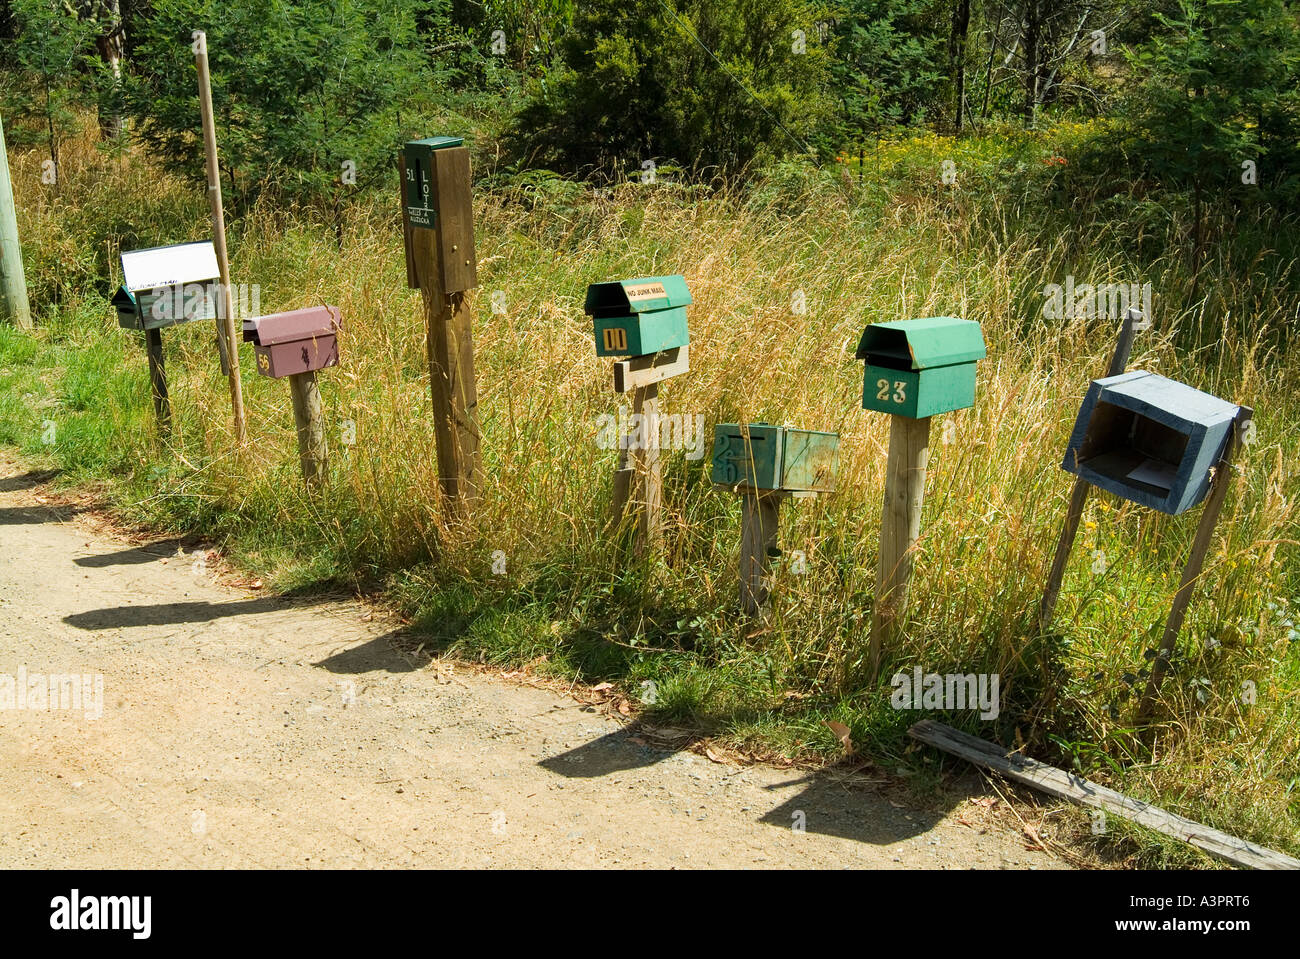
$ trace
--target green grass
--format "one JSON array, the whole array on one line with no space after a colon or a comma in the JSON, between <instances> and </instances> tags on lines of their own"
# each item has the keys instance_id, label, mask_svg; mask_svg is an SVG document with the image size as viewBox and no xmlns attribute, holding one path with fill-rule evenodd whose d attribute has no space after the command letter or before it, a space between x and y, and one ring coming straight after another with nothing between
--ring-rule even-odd
<instances>
[{"instance_id":1,"label":"green grass","mask_svg":"<svg viewBox=\"0 0 1300 959\"><path fill-rule=\"evenodd\" d=\"M953 765L905 737L920 713L890 709L888 678L896 669L1000 673L1003 714L991 725L962 712L939 717L978 735L1028 743L1032 753L1219 828L1293 853L1300 853L1300 646L1283 610L1299 610L1300 364L1285 343L1299 307L1294 222L1259 209L1218 216L1219 238L1199 279L1188 275L1186 198L1163 197L1161 220L1135 195L1091 195L1099 213L1080 214L1074 170L1042 159L1081 151L1086 131L1073 127L1014 138L884 143L859 175L785 164L748 187L713 194L664 183L595 194L576 184L505 186L476 196L480 264L475 333L487 490L471 525L449 526L439 492L418 295L406 288L395 201L363 196L346 211L341 251L331 229L291 210L255 210L231 223L234 280L260 283L264 312L329 301L344 310L343 365L320 376L332 451L330 486L316 503L301 489L287 385L258 376L242 356L250 442L237 454L209 323L164 331L176 423L165 441L154 431L141 337L118 329L107 301L119 244L150 246L205 235L205 212L192 191L134 159L118 162L68 148L62 194L24 195L19 219L41 325L33 335L0 327L0 441L62 467L67 485L95 483L123 516L161 531L202 533L278 590L340 586L375 593L409 616L427 649L587 682L616 681L635 698L654 686L653 721L696 727L740 748L827 759L843 751L825 721L844 722L861 754L924 782ZM1098 494L1091 499L1057 612L1057 634L1039 637L1031 624L1072 481L1058 463L1087 381L1103 372L1114 338L1108 322L1042 320L1040 290L1068 274L1098 282L1153 282L1157 328L1138 337L1132 362L1257 409L1258 439L1246 452L1179 644L1179 669L1168 681L1156 753L1131 746L1134 683L1159 635L1199 514L1166 518ZM581 301L587 284L612 277L683 272L691 288L692 371L662 388L664 408L720 422L770 420L843 434L838 492L783 508L781 548L807 552L806 573L781 572L770 619L760 627L737 615L739 500L710 486L707 463L666 453L666 563L640 564L604 526L615 453L596 448L597 416L616 410L607 361L596 359ZM860 409L862 365L851 354L865 322L942 313L981 320L988 344L975 407L937 421L907 633L874 681L866 664L885 451L884 417ZM1201 863L1185 848L1118 824L1106 841L1144 865ZM16 182L35 183L36 154L13 155ZM958 148L957 186L940 183L937 161ZM157 220L128 218L124 193ZM491 314L491 291L505 292L506 315ZM345 421L356 423L356 445L339 442ZM808 314L791 313L794 291L804 291ZM1256 683L1256 703L1239 701L1245 681ZM1106 554L1107 572L1091 573L1094 551Z\"/></svg>"}]
</instances>

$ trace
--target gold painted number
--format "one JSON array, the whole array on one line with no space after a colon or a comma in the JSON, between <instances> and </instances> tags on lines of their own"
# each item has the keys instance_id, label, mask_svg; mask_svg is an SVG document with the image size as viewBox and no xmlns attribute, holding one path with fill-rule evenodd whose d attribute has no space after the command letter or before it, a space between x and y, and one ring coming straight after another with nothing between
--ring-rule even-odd
<instances>
[{"instance_id":1,"label":"gold painted number","mask_svg":"<svg viewBox=\"0 0 1300 959\"><path fill-rule=\"evenodd\" d=\"M265 354L258 354L257 359L258 369L264 372L269 370L270 364L269 357Z\"/></svg>"},{"instance_id":2,"label":"gold painted number","mask_svg":"<svg viewBox=\"0 0 1300 959\"><path fill-rule=\"evenodd\" d=\"M622 328L609 328L603 331L603 336L604 348L607 350L625 350L627 346L626 331Z\"/></svg>"},{"instance_id":3,"label":"gold painted number","mask_svg":"<svg viewBox=\"0 0 1300 959\"><path fill-rule=\"evenodd\" d=\"M891 401L900 404L906 402L906 397L905 393L906 381L894 381L892 398L890 392L890 381L882 378L878 380L877 384L878 390L876 398L881 401Z\"/></svg>"}]
</instances>

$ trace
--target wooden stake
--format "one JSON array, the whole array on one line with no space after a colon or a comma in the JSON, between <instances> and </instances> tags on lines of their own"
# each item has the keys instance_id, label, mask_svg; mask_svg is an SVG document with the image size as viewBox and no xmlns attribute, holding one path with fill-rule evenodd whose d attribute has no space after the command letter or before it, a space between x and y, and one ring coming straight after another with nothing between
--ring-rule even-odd
<instances>
[{"instance_id":1,"label":"wooden stake","mask_svg":"<svg viewBox=\"0 0 1300 959\"><path fill-rule=\"evenodd\" d=\"M895 637L905 607L916 542L919 536L926 473L928 462L931 417L916 419L891 414L890 439L884 494L876 590L876 607L872 625L870 652L872 674L877 675L884 645Z\"/></svg>"},{"instance_id":2,"label":"wooden stake","mask_svg":"<svg viewBox=\"0 0 1300 959\"><path fill-rule=\"evenodd\" d=\"M8 161L2 118L0 118L0 321L11 321L19 328L32 329L32 322L17 227L16 210Z\"/></svg>"},{"instance_id":3,"label":"wooden stake","mask_svg":"<svg viewBox=\"0 0 1300 959\"><path fill-rule=\"evenodd\" d=\"M1194 586L1201 573L1225 499L1231 476L1231 465L1241 432L1253 417L1253 410L1248 407L1241 407L1220 460L1216 467L1210 491L1204 505L1191 551L1178 589L1173 600L1165 628L1137 714L1137 724L1144 726L1150 721L1158 694L1184 620Z\"/></svg>"},{"instance_id":4,"label":"wooden stake","mask_svg":"<svg viewBox=\"0 0 1300 959\"><path fill-rule=\"evenodd\" d=\"M236 339L220 177L211 92L206 34L198 31L194 37L206 162L208 193L212 213L213 239L219 270L219 288L216 306L218 342L222 371L228 378L237 444L242 445L246 438L246 424L238 358L235 352Z\"/></svg>"},{"instance_id":5,"label":"wooden stake","mask_svg":"<svg viewBox=\"0 0 1300 959\"><path fill-rule=\"evenodd\" d=\"M300 454L300 460L303 476L309 491L314 493L323 486L328 473L328 453L321 398L314 371L288 375Z\"/></svg>"},{"instance_id":6,"label":"wooden stake","mask_svg":"<svg viewBox=\"0 0 1300 959\"><path fill-rule=\"evenodd\" d=\"M161 329L149 329L144 332L150 376L151 390L156 417L161 429L165 432L170 428L171 413L165 368Z\"/></svg>"},{"instance_id":7,"label":"wooden stake","mask_svg":"<svg viewBox=\"0 0 1300 959\"><path fill-rule=\"evenodd\" d=\"M769 600L771 560L777 549L780 502L785 494L779 491L743 490L740 566L740 600L743 613L757 617Z\"/></svg>"},{"instance_id":8,"label":"wooden stake","mask_svg":"<svg viewBox=\"0 0 1300 959\"><path fill-rule=\"evenodd\" d=\"M1074 483L1068 508L1039 610L1038 627L1040 634L1046 633L1052 623L1064 574L1090 489L1090 484L1079 476ZM1142 317L1136 309L1130 309L1121 325L1116 347L1112 355L1106 376L1115 376L1124 372L1129 361L1134 335L1135 322Z\"/></svg>"},{"instance_id":9,"label":"wooden stake","mask_svg":"<svg viewBox=\"0 0 1300 959\"><path fill-rule=\"evenodd\" d=\"M640 512L640 549L657 555L662 547L662 467L659 445L660 436L659 421L658 384L654 383L633 390L633 414L641 413L641 434L643 441L637 449L631 451L631 463L639 481L637 506Z\"/></svg>"}]
</instances>

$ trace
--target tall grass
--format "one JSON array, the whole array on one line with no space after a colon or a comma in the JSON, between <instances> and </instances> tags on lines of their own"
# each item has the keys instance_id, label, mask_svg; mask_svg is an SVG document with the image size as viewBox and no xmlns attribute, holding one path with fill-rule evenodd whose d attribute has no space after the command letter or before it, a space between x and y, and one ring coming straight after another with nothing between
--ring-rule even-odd
<instances>
[{"instance_id":1,"label":"tall grass","mask_svg":"<svg viewBox=\"0 0 1300 959\"><path fill-rule=\"evenodd\" d=\"M860 174L783 166L752 186L709 193L670 184L597 192L543 178L477 195L480 269L474 332L487 486L472 524L449 527L440 498L418 293L406 289L396 202L362 197L346 211L341 249L332 225L310 211L257 206L237 218L231 238L235 282L259 283L264 312L328 302L343 310L342 365L319 376L330 426L331 480L323 500L309 499L299 479L288 388L243 366L250 441L237 451L208 323L164 332L175 425L166 441L154 431L139 335L119 330L108 305L119 249L201 238L208 232L202 197L137 156L103 160L85 143L67 149L59 192L39 186L39 156L13 155L25 252L42 323L34 337L0 328L0 439L55 458L71 481L101 480L125 514L159 528L201 530L280 588L338 584L381 593L412 617L424 643L491 662L658 689L652 715L697 726L740 745L802 756L833 755L839 746L823 720L846 722L859 749L889 767L934 765L903 734L918 714L890 709L888 677L897 669L1000 673L1004 706L994 728L962 712L947 721L1031 750L1190 816L1294 852L1300 851L1300 644L1295 633L1300 362L1282 347L1300 305L1291 245L1297 223L1258 212L1224 214L1224 234L1198 279L1188 275L1185 219L1175 203L1154 227L1148 209L1135 229L1052 200L1063 185L1033 168L996 186L1009 158L967 156L968 185L945 189L933 173L942 144L885 145ZM1197 514L1168 518L1099 494L1090 499L1051 635L1039 636L1032 622L1072 481L1058 466L1080 399L1113 350L1113 323L1041 318L1042 288L1068 274L1090 282L1153 282L1156 326L1138 337L1131 362L1256 409L1258 438L1241 456L1221 526L1181 637L1155 752L1135 751L1129 734L1138 691L1191 542ZM664 411L700 414L713 423L767 420L842 434L838 491L782 510L781 548L806 552L806 572L781 565L768 620L744 621L736 610L740 502L709 484L709 462L667 453L665 563L643 564L606 525L615 453L596 447L597 418L616 409L608 362L595 356L581 300L589 282L681 272L691 287L692 370L662 387ZM862 367L852 354L866 322L931 315L979 319L988 343L975 407L937 419L907 629L875 681L865 668L887 434L886 417L861 410ZM1046 137L1012 144L1022 168L1064 148ZM1124 836L1151 861L1185 861L1148 837ZM45 422L58 426L53 450L40 443ZM506 555L505 575L492 572L494 552ZM489 308L496 290L504 293L504 315ZM340 442L350 420L357 442Z\"/></svg>"}]
</instances>

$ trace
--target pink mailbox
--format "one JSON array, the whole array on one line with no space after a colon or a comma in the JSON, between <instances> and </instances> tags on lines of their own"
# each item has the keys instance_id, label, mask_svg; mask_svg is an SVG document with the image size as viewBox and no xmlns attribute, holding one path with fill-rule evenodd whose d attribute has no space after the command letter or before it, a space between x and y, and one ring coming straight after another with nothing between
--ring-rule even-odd
<instances>
[{"instance_id":1,"label":"pink mailbox","mask_svg":"<svg viewBox=\"0 0 1300 959\"><path fill-rule=\"evenodd\" d=\"M258 373L277 378L323 369L339 363L337 333L341 328L341 312L334 306L317 306L245 320L243 324L243 341L254 343Z\"/></svg>"}]
</instances>

